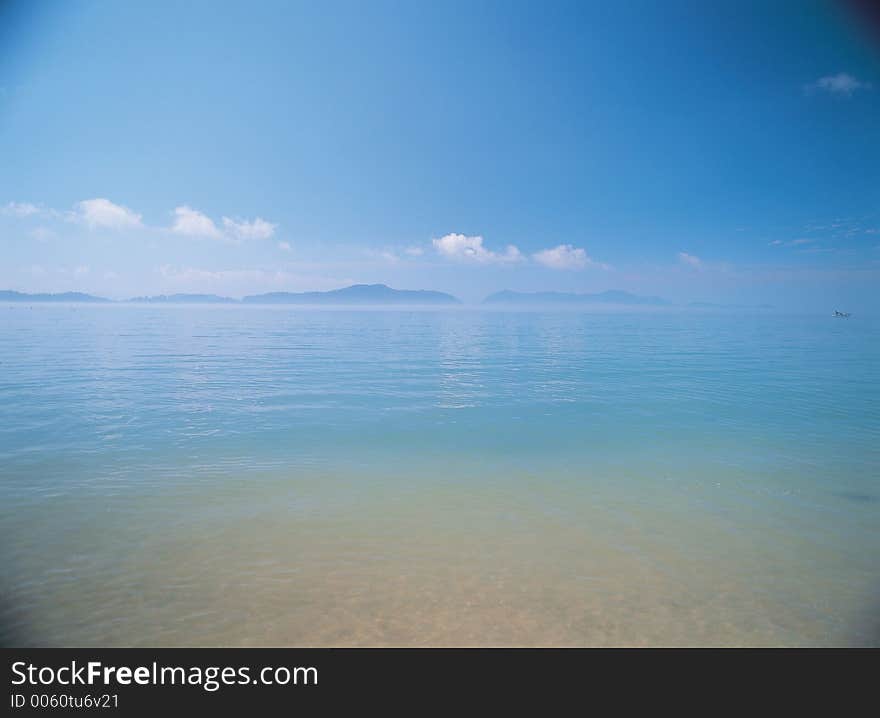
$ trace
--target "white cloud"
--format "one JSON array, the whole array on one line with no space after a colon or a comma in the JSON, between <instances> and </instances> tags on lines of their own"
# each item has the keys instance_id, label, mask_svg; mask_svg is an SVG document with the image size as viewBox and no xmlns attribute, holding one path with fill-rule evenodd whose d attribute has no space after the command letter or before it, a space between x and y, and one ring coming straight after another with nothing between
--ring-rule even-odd
<instances>
[{"instance_id":1,"label":"white cloud","mask_svg":"<svg viewBox=\"0 0 880 718\"><path fill-rule=\"evenodd\" d=\"M174 211L175 218L170 231L183 235L195 237L204 237L218 239L222 237L222 234L213 221L206 215L186 205L176 207Z\"/></svg>"},{"instance_id":2,"label":"white cloud","mask_svg":"<svg viewBox=\"0 0 880 718\"><path fill-rule=\"evenodd\" d=\"M553 248L542 250L532 255L533 259L540 264L551 269L562 270L577 270L582 269L589 265L594 264L593 260L587 255L585 250L581 248L576 248L569 244L563 244Z\"/></svg>"},{"instance_id":3,"label":"white cloud","mask_svg":"<svg viewBox=\"0 0 880 718\"><path fill-rule=\"evenodd\" d=\"M807 86L807 90L814 90L823 91L832 94L845 96L849 97L855 92L859 90L868 90L872 88L871 83L859 80L848 73L841 72L834 75L824 76Z\"/></svg>"},{"instance_id":4,"label":"white cloud","mask_svg":"<svg viewBox=\"0 0 880 718\"><path fill-rule=\"evenodd\" d=\"M115 204L106 198L96 198L79 202L74 206L75 210L73 217L74 220L83 222L91 228L107 228L114 229L137 228L142 227L141 215L124 206Z\"/></svg>"},{"instance_id":5,"label":"white cloud","mask_svg":"<svg viewBox=\"0 0 880 718\"><path fill-rule=\"evenodd\" d=\"M287 252L291 251L291 246L289 242L283 241L279 241L278 244L279 249L280 249Z\"/></svg>"},{"instance_id":6,"label":"white cloud","mask_svg":"<svg viewBox=\"0 0 880 718\"><path fill-rule=\"evenodd\" d=\"M40 215L86 225L90 228L122 229L143 228L142 216L129 208L115 203L105 198L94 198L77 202L71 211L60 211L27 202L10 202L0 207L0 215L23 217ZM192 237L203 237L236 241L269 239L273 237L278 225L259 217L252 220L222 217L222 228L207 215L187 205L180 205L173 210L174 219L170 228L171 232ZM30 232L34 238L43 240L55 235L47 228L38 228ZM282 243L281 249L290 249L287 243Z\"/></svg>"},{"instance_id":7,"label":"white cloud","mask_svg":"<svg viewBox=\"0 0 880 718\"><path fill-rule=\"evenodd\" d=\"M0 209L0 214L18 217L28 217L41 212L40 208L32 203L24 202L14 202L9 202Z\"/></svg>"},{"instance_id":8,"label":"white cloud","mask_svg":"<svg viewBox=\"0 0 880 718\"><path fill-rule=\"evenodd\" d=\"M432 240L433 245L439 254L450 259L480 263L515 263L523 260L523 256L517 247L513 245L508 245L503 253L499 253L486 249L483 245L483 238L479 236L469 236L451 233L437 239Z\"/></svg>"},{"instance_id":9,"label":"white cloud","mask_svg":"<svg viewBox=\"0 0 880 718\"><path fill-rule=\"evenodd\" d=\"M685 252L679 252L677 256L678 256L679 261L692 267L697 268L702 267L702 260L696 256Z\"/></svg>"},{"instance_id":10,"label":"white cloud","mask_svg":"<svg viewBox=\"0 0 880 718\"><path fill-rule=\"evenodd\" d=\"M234 219L222 216L222 229L207 215L186 205L176 207L174 211L175 218L171 228L171 232L192 237L204 237L214 239L225 239L234 241L257 240L269 239L274 235L277 225L258 217L251 221L244 219Z\"/></svg>"},{"instance_id":11,"label":"white cloud","mask_svg":"<svg viewBox=\"0 0 880 718\"><path fill-rule=\"evenodd\" d=\"M222 219L223 225L227 232L237 239L243 240L262 239L268 239L272 237L276 229L277 225L269 222L259 217L250 222L246 220L235 220L224 216Z\"/></svg>"},{"instance_id":12,"label":"white cloud","mask_svg":"<svg viewBox=\"0 0 880 718\"><path fill-rule=\"evenodd\" d=\"M424 248L416 246L412 246L405 249L404 251L407 255L415 257L422 256L424 253Z\"/></svg>"}]
</instances>

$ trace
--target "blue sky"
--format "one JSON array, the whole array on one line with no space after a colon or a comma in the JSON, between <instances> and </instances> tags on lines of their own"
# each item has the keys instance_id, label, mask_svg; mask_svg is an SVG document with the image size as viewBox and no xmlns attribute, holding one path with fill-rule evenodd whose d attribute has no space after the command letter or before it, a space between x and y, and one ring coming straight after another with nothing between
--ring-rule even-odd
<instances>
[{"instance_id":1,"label":"blue sky","mask_svg":"<svg viewBox=\"0 0 880 718\"><path fill-rule=\"evenodd\" d=\"M878 305L880 265L880 47L844 7L832 2L647 2L612 3L420 2L321 3L261 2L12 2L0 10L0 287L29 291L82 290L114 297L184 291L240 295L265 291L326 289L360 281L450 291L471 302L499 289L589 291L617 288L684 301L769 302L782 306Z\"/></svg>"}]
</instances>

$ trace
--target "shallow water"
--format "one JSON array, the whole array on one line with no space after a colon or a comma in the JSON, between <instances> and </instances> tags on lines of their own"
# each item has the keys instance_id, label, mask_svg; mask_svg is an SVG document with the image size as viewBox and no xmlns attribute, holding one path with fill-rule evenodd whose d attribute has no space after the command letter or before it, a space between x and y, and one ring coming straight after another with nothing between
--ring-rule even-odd
<instances>
[{"instance_id":1,"label":"shallow water","mask_svg":"<svg viewBox=\"0 0 880 718\"><path fill-rule=\"evenodd\" d=\"M98 306L0 305L0 590L3 642L35 645L862 645L880 642L880 320L764 313L415 311L302 310L291 307Z\"/></svg>"}]
</instances>

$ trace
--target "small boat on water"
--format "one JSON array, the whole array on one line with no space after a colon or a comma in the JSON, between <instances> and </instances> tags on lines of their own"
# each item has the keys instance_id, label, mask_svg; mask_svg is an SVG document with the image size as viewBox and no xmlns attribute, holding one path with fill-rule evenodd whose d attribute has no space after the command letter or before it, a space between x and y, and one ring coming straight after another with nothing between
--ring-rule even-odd
<instances>
[{"instance_id":1,"label":"small boat on water","mask_svg":"<svg viewBox=\"0 0 880 718\"><path fill-rule=\"evenodd\" d=\"M833 314L833 317L840 318L849 318L851 313L847 312L843 312L836 310L835 310Z\"/></svg>"}]
</instances>

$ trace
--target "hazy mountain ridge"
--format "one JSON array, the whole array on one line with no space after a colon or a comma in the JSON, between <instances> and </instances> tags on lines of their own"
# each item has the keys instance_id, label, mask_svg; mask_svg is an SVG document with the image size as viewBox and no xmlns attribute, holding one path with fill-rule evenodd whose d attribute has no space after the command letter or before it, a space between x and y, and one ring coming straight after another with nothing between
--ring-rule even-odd
<instances>
[{"instance_id":1,"label":"hazy mountain ridge","mask_svg":"<svg viewBox=\"0 0 880 718\"><path fill-rule=\"evenodd\" d=\"M83 303L109 303L113 301L109 299L79 292L47 293L36 293L32 294L19 292L10 290L0 290L0 301L9 302L60 302Z\"/></svg>"},{"instance_id":2,"label":"hazy mountain ridge","mask_svg":"<svg viewBox=\"0 0 880 718\"><path fill-rule=\"evenodd\" d=\"M301 293L275 292L258 295L247 296L242 299L242 303L287 304L370 304L374 305L393 304L428 304L432 305L443 304L461 304L460 300L447 293L429 290L395 290L383 284L358 284L339 289L321 292L305 292Z\"/></svg>"},{"instance_id":3,"label":"hazy mountain ridge","mask_svg":"<svg viewBox=\"0 0 880 718\"><path fill-rule=\"evenodd\" d=\"M450 294L433 290L397 290L382 284L357 284L335 290L303 292L273 292L246 296L241 299L212 294L194 293L182 293L138 296L129 299L115 300L80 292L42 293L27 293L10 290L0 290L0 302L189 304L243 304L357 305L366 306L393 305L422 305L437 306L462 304L461 300ZM607 290L599 293L527 292L505 290L489 295L481 303L485 305L533 305L578 306L592 304L667 307L679 306L695 309L773 309L771 304L752 305L726 304L696 301L678 305L658 296L642 296L622 290Z\"/></svg>"},{"instance_id":4,"label":"hazy mountain ridge","mask_svg":"<svg viewBox=\"0 0 880 718\"><path fill-rule=\"evenodd\" d=\"M357 284L334 290L297 293L291 292L274 292L257 295L246 296L240 300L213 294L185 294L141 296L117 302L124 303L177 304L299 304L322 305L456 305L462 302L448 293L430 290L397 290L382 284ZM0 290L0 302L60 302L83 303L115 303L113 300L78 292L68 292L55 294L45 293L30 294L9 290Z\"/></svg>"}]
</instances>

